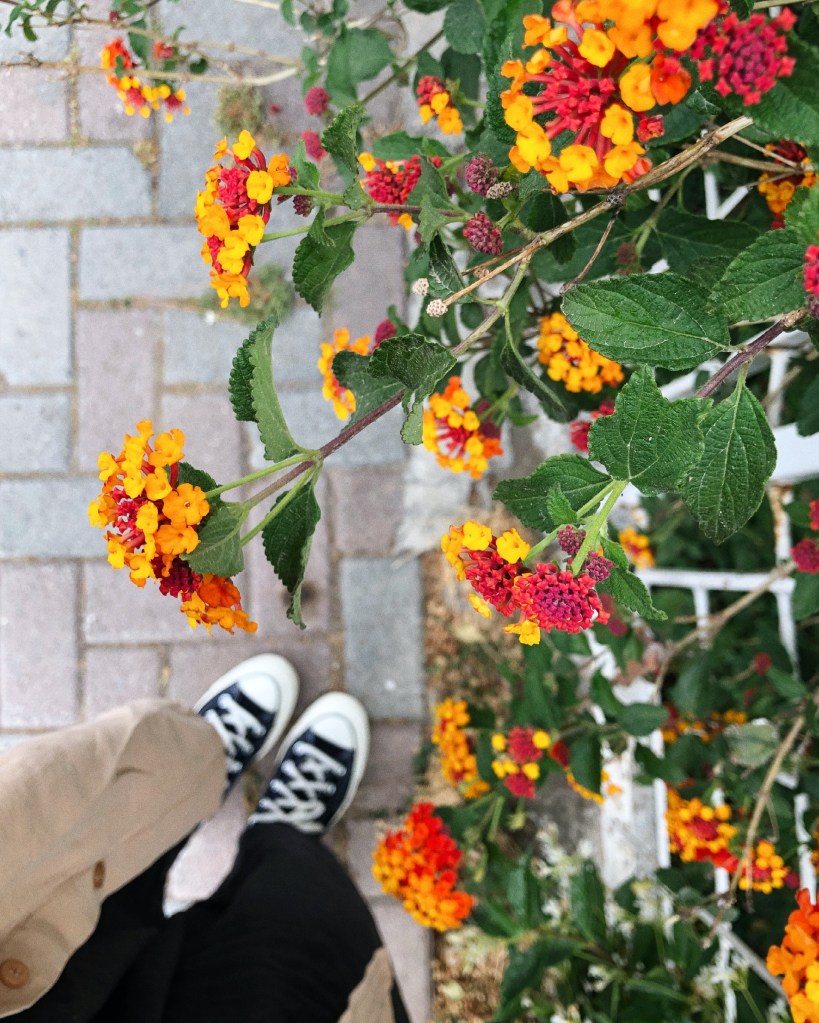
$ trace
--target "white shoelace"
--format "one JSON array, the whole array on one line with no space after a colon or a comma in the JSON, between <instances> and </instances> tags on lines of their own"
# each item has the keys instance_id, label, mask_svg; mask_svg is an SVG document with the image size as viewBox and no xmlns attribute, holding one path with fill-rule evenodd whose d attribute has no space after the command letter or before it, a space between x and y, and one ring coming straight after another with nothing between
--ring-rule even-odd
<instances>
[{"instance_id":1,"label":"white shoelace","mask_svg":"<svg viewBox=\"0 0 819 1023\"><path fill-rule=\"evenodd\" d=\"M286 823L304 832L321 832L325 825L319 820L326 809L326 804L320 799L321 795L333 795L337 784L327 780L328 773L341 777L347 773L346 767L306 740L297 740L293 747L293 753L304 758L298 768L291 759L285 759L281 766L281 774L286 776L287 781L280 777L273 779L268 790L272 794L263 796L248 823Z\"/></svg>"},{"instance_id":2,"label":"white shoelace","mask_svg":"<svg viewBox=\"0 0 819 1023\"><path fill-rule=\"evenodd\" d=\"M228 762L228 769L231 773L241 769L243 765L237 754L252 755L254 748L253 743L249 740L248 735L262 736L265 731L264 727L253 714L236 702L231 693L221 693L217 701L219 709L212 708L207 711L204 717L218 733L223 744Z\"/></svg>"}]
</instances>

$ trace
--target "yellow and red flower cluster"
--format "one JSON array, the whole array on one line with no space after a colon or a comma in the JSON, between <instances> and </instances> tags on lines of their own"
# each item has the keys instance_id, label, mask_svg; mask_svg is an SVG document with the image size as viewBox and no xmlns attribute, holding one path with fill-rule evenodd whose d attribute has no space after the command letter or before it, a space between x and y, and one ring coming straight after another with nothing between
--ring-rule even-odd
<instances>
[{"instance_id":1,"label":"yellow and red flower cluster","mask_svg":"<svg viewBox=\"0 0 819 1023\"><path fill-rule=\"evenodd\" d=\"M497 777L503 780L505 787L516 797L534 798L535 793L535 783L540 777L541 772L538 762L551 744L551 738L545 730L515 726L507 734L495 733L491 740L492 748L498 755L492 762L492 768Z\"/></svg>"},{"instance_id":2,"label":"yellow and red flower cluster","mask_svg":"<svg viewBox=\"0 0 819 1023\"><path fill-rule=\"evenodd\" d=\"M668 744L675 742L680 736L688 734L694 735L707 744L716 736L722 733L727 726L747 723L747 713L730 709L723 712L712 712L704 719L695 719L680 716L678 709L673 705L667 705L669 716L667 720L663 725L661 731L664 742Z\"/></svg>"},{"instance_id":3,"label":"yellow and red flower cluster","mask_svg":"<svg viewBox=\"0 0 819 1023\"><path fill-rule=\"evenodd\" d=\"M364 356L371 352L371 340L369 335L362 336L351 342L349 329L341 328L334 331L333 343L320 343L321 355L316 365L323 376L322 396L332 403L336 416L341 420L345 420L356 410L356 399L352 391L342 387L332 370L332 363L336 354L342 351L349 351Z\"/></svg>"},{"instance_id":4,"label":"yellow and red flower cluster","mask_svg":"<svg viewBox=\"0 0 819 1023\"><path fill-rule=\"evenodd\" d=\"M152 112L164 108L164 117L167 122L171 122L175 113L190 114L190 109L186 104L186 92L182 89L174 89L168 82L158 81L153 85L144 84L135 74L122 74L118 77L117 73L136 69L134 58L121 39L117 38L106 45L100 53L100 67L110 72L106 76L107 82L116 89L126 114L131 115L137 112L142 116L148 118Z\"/></svg>"},{"instance_id":5,"label":"yellow and red flower cluster","mask_svg":"<svg viewBox=\"0 0 819 1023\"><path fill-rule=\"evenodd\" d=\"M572 393L585 392L595 394L600 392L604 386L617 386L624 377L621 365L596 353L579 336L562 313L554 312L540 319L540 330L537 342L539 362L547 367L547 374L551 380L563 383L567 390Z\"/></svg>"},{"instance_id":6,"label":"yellow and red flower cluster","mask_svg":"<svg viewBox=\"0 0 819 1023\"><path fill-rule=\"evenodd\" d=\"M225 167L218 163L206 172L205 190L197 193L195 212L198 230L206 239L201 251L204 262L211 265L211 286L216 290L223 308L227 307L230 298L238 298L241 307L248 306L250 299L247 282L255 248L262 240L265 226L269 220L272 195L276 187L289 185L293 179L286 154L277 154L267 161L249 132L242 131L237 142L230 149L225 138L218 144L213 157L217 162L227 155L233 158L233 167Z\"/></svg>"},{"instance_id":7,"label":"yellow and red flower cluster","mask_svg":"<svg viewBox=\"0 0 819 1023\"><path fill-rule=\"evenodd\" d=\"M537 14L524 17L524 47L538 47L526 60L509 60L502 66L501 73L512 80L509 89L501 94L507 124L518 134L509 157L521 174L536 168L559 193L574 188L609 188L621 181L632 181L651 167L641 143L663 134L662 116L645 116L656 107L679 103L688 91L692 80L677 55L692 45L699 29L705 27L718 12L717 0L689 0L685 5L668 0L561 0L551 8L555 23ZM564 131L572 134L572 142L555 154L552 143ZM539 90L531 96L522 90L531 83Z\"/></svg>"},{"instance_id":8,"label":"yellow and red flower cluster","mask_svg":"<svg viewBox=\"0 0 819 1023\"><path fill-rule=\"evenodd\" d=\"M649 536L638 533L633 527L628 527L618 533L618 541L623 548L630 562L637 568L650 568L655 566L656 562L654 554L651 548Z\"/></svg>"},{"instance_id":9,"label":"yellow and red flower cluster","mask_svg":"<svg viewBox=\"0 0 819 1023\"><path fill-rule=\"evenodd\" d=\"M200 542L197 529L210 511L209 501L200 487L178 481L184 435L178 428L159 434L152 445L153 426L149 419L137 424L137 436L126 435L124 447L119 456L104 452L99 456L100 479L104 482L100 496L88 506L91 525L107 529L108 562L116 569L128 567L132 583L143 588L149 579L157 583L161 594L178 597L192 627L203 623L209 631L214 624L232 633L234 627L253 633L257 627L242 609L239 591L229 578L194 572L182 558L197 548Z\"/></svg>"},{"instance_id":10,"label":"yellow and red flower cluster","mask_svg":"<svg viewBox=\"0 0 819 1023\"><path fill-rule=\"evenodd\" d=\"M458 788L465 799L473 799L489 791L490 786L479 776L474 748L474 742L465 730L470 725L470 718L465 701L446 699L436 707L436 719L432 734L432 742L439 747L441 758L441 769L445 779Z\"/></svg>"},{"instance_id":11,"label":"yellow and red flower cluster","mask_svg":"<svg viewBox=\"0 0 819 1023\"><path fill-rule=\"evenodd\" d=\"M443 393L432 393L423 417L423 443L425 448L436 453L438 464L456 473L466 471L474 479L479 479L487 469L489 460L493 457L503 454L499 439L499 428L487 417L488 403L484 401L472 408L470 396L461 386L461 377L455 376L449 378L448 385Z\"/></svg>"},{"instance_id":12,"label":"yellow and red flower cluster","mask_svg":"<svg viewBox=\"0 0 819 1023\"><path fill-rule=\"evenodd\" d=\"M388 831L374 852L373 874L387 893L395 896L419 924L440 931L458 928L471 911L474 901L472 896L456 888L462 854L439 817L435 816L432 803L419 803L414 806L406 818L401 831Z\"/></svg>"},{"instance_id":13,"label":"yellow and red flower cluster","mask_svg":"<svg viewBox=\"0 0 819 1023\"><path fill-rule=\"evenodd\" d=\"M524 562L531 548L513 528L496 537L489 527L473 521L468 521L462 526L452 526L442 540L442 548L448 561L455 569L458 579L468 581L473 589L468 599L477 613L489 618L492 606L505 617L519 616L517 622L506 626L504 631L518 636L520 642L527 645L539 644L541 629L577 633L588 628L596 621L605 624L609 618L594 588L594 580L584 572L576 576L552 563L541 563L529 569Z\"/></svg>"},{"instance_id":14,"label":"yellow and red flower cluster","mask_svg":"<svg viewBox=\"0 0 819 1023\"><path fill-rule=\"evenodd\" d=\"M438 126L444 135L459 134L464 130L460 115L452 100L444 82L436 76L428 75L420 78L417 84L416 93L422 123L427 124L432 118L437 118Z\"/></svg>"},{"instance_id":15,"label":"yellow and red flower cluster","mask_svg":"<svg viewBox=\"0 0 819 1023\"><path fill-rule=\"evenodd\" d=\"M785 930L781 946L774 945L770 947L767 957L767 967L773 976L783 976L782 984L795 1023L819 1023L819 906L812 903L810 895L806 888L797 892L798 909L790 914Z\"/></svg>"},{"instance_id":16,"label":"yellow and red flower cluster","mask_svg":"<svg viewBox=\"0 0 819 1023\"><path fill-rule=\"evenodd\" d=\"M798 187L811 188L815 185L817 178L807 151L798 143L787 140L781 140L775 143L768 143L765 147L769 152L787 160L788 164L782 163L780 173L765 172L761 175L757 188L764 198L774 218L771 226L776 229L784 227L784 213Z\"/></svg>"},{"instance_id":17,"label":"yellow and red flower cluster","mask_svg":"<svg viewBox=\"0 0 819 1023\"><path fill-rule=\"evenodd\" d=\"M685 800L670 786L667 791L668 808L666 814L666 822L671 850L679 856L683 862L713 861L717 866L724 866L726 857L730 856L728 843L737 833L736 827L730 823L732 812L728 804L721 804L715 807L704 804L699 798Z\"/></svg>"},{"instance_id":18,"label":"yellow and red flower cluster","mask_svg":"<svg viewBox=\"0 0 819 1023\"><path fill-rule=\"evenodd\" d=\"M606 796L615 796L621 793L622 789L609 781L609 773L605 770L601 770L601 785L602 793L591 790L577 782L569 766L569 749L562 739L554 743L549 751L550 757L562 767L568 786L583 798L596 803L602 805Z\"/></svg>"}]
</instances>

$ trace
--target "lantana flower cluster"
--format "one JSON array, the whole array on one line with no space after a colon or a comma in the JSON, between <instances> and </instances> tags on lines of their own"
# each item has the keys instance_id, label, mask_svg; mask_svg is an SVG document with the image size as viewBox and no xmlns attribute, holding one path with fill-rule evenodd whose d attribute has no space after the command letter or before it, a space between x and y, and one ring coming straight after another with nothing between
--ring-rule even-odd
<instances>
[{"instance_id":1,"label":"lantana flower cluster","mask_svg":"<svg viewBox=\"0 0 819 1023\"><path fill-rule=\"evenodd\" d=\"M499 440L500 431L487 414L489 404L484 401L472 406L470 396L461 385L461 377L454 376L449 378L448 384L443 393L433 393L429 398L428 407L424 410L422 432L424 448L436 454L439 465L456 473L466 472L474 479L479 479L486 471L490 459L504 453Z\"/></svg>"},{"instance_id":2,"label":"lantana flower cluster","mask_svg":"<svg viewBox=\"0 0 819 1023\"><path fill-rule=\"evenodd\" d=\"M388 831L374 850L373 875L387 893L395 896L419 924L440 931L458 928L471 911L474 901L472 896L456 887L462 854L440 818L435 816L432 803L417 803L407 816L401 829Z\"/></svg>"},{"instance_id":3,"label":"lantana flower cluster","mask_svg":"<svg viewBox=\"0 0 819 1023\"><path fill-rule=\"evenodd\" d=\"M365 176L361 181L362 187L372 199L379 203L391 205L404 205L419 179L421 172L421 158L417 154L405 160L381 161L368 152L362 152L357 159L365 172ZM414 222L408 212L393 211L388 214L391 223L399 224L409 230L413 228Z\"/></svg>"},{"instance_id":4,"label":"lantana flower cluster","mask_svg":"<svg viewBox=\"0 0 819 1023\"><path fill-rule=\"evenodd\" d=\"M622 790L619 786L611 782L609 773L604 768L601 772L601 792L596 792L580 784L576 779L569 766L569 748L563 740L557 740L550 748L549 755L563 770L567 783L571 789L583 798L601 805L604 803L606 797L612 797L620 794Z\"/></svg>"},{"instance_id":5,"label":"lantana flower cluster","mask_svg":"<svg viewBox=\"0 0 819 1023\"><path fill-rule=\"evenodd\" d=\"M819 574L819 545L816 540L811 537L805 537L791 549L791 554L794 559L798 571L809 574ZM809 503L810 526L813 531L819 531L819 498ZM819 300L819 246L811 246L815 251L816 293Z\"/></svg>"},{"instance_id":6,"label":"lantana flower cluster","mask_svg":"<svg viewBox=\"0 0 819 1023\"><path fill-rule=\"evenodd\" d=\"M183 456L184 433L177 429L158 434L152 445L153 426L149 419L138 423L136 436L127 435L119 457L103 451L99 458L100 479L104 482L101 493L88 507L91 525L107 529L108 562L116 569L128 568L132 583L143 588L148 580L155 582L163 595L178 597L192 627L202 624L209 630L216 624L232 634L234 628L255 633L257 626L242 609L239 591L229 578L194 572L181 556L194 552L200 542L197 528L209 514L210 506L204 491L200 487L178 480L180 463Z\"/></svg>"},{"instance_id":7,"label":"lantana flower cluster","mask_svg":"<svg viewBox=\"0 0 819 1023\"><path fill-rule=\"evenodd\" d=\"M474 591L468 595L474 609L484 617L491 617L492 607L507 619L518 615L517 621L505 627L504 632L517 635L520 642L527 645L539 644L541 629L577 633L589 628L596 620L605 625L608 616L595 590L593 578L584 572L576 576L552 563L541 563L529 568L524 562L531 548L514 528L495 537L489 527L470 520L462 526L452 526L442 540L442 548L448 561L455 569L458 579L468 581Z\"/></svg>"},{"instance_id":8,"label":"lantana flower cluster","mask_svg":"<svg viewBox=\"0 0 819 1023\"><path fill-rule=\"evenodd\" d=\"M798 909L790 913L781 945L774 945L769 948L766 962L767 968L773 976L782 976L782 985L795 1023L819 1023L819 905L812 903L810 893L803 888L796 895Z\"/></svg>"},{"instance_id":9,"label":"lantana flower cluster","mask_svg":"<svg viewBox=\"0 0 819 1023\"><path fill-rule=\"evenodd\" d=\"M175 88L167 81L153 80L153 84L146 84L133 72L139 69L134 57L120 38L115 38L103 48L100 54L100 67L109 72L105 79L116 91L126 114L131 116L137 113L146 118L154 111L164 110L164 119L171 123L175 114L190 114L186 101L186 93L182 88ZM175 56L175 49L157 41L153 51L158 60Z\"/></svg>"},{"instance_id":10,"label":"lantana flower cluster","mask_svg":"<svg viewBox=\"0 0 819 1023\"><path fill-rule=\"evenodd\" d=\"M524 47L538 47L526 60L507 60L500 72L512 82L501 98L507 124L518 134L509 159L522 174L536 168L559 193L574 188L609 188L621 181L632 181L651 167L641 143L663 134L663 117L648 113L658 106L680 103L690 88L691 78L677 55L692 45L698 30L705 27L718 11L716 0L693 0L685 5L666 0L583 0L579 3L560 2L551 9L554 22L535 14L524 17ZM552 150L555 138L568 131L573 139L558 153ZM526 94L524 86L535 84L537 93Z\"/></svg>"},{"instance_id":11,"label":"lantana flower cluster","mask_svg":"<svg viewBox=\"0 0 819 1023\"><path fill-rule=\"evenodd\" d=\"M492 768L497 777L503 780L504 784L511 794L518 797L531 798L535 796L535 783L541 776L539 761L551 744L551 738L546 730L515 726L506 734L498 732L492 736L491 743L496 755L492 762Z\"/></svg>"},{"instance_id":12,"label":"lantana flower cluster","mask_svg":"<svg viewBox=\"0 0 819 1023\"><path fill-rule=\"evenodd\" d=\"M248 131L242 131L237 142L229 148L225 138L215 147L214 160L220 161L227 156L232 158L233 166L224 166L218 162L206 172L205 190L197 193L195 212L198 230L206 238L201 251L203 260L211 266L211 286L217 291L222 307L227 307L230 298L238 298L240 306L245 307L250 303L247 280L253 261L255 247L261 242L270 216L272 195L276 187L289 185L293 177L286 154L278 154L267 160Z\"/></svg>"},{"instance_id":13,"label":"lantana flower cluster","mask_svg":"<svg viewBox=\"0 0 819 1023\"><path fill-rule=\"evenodd\" d=\"M441 759L441 770L446 780L458 788L465 799L474 799L489 791L490 786L480 777L477 766L474 739L466 732L471 720L465 701L448 699L442 701L436 708L436 719L432 734L432 742L439 747Z\"/></svg>"},{"instance_id":14,"label":"lantana flower cluster","mask_svg":"<svg viewBox=\"0 0 819 1023\"><path fill-rule=\"evenodd\" d=\"M637 569L654 567L656 563L655 556L651 548L651 542L649 537L638 532L632 527L627 527L618 533L618 541L622 547L628 559Z\"/></svg>"},{"instance_id":15,"label":"lantana flower cluster","mask_svg":"<svg viewBox=\"0 0 819 1023\"><path fill-rule=\"evenodd\" d=\"M804 147L798 143L788 140L779 140L778 142L766 144L765 149L775 155L789 161L792 166L782 164L779 172L765 172L761 175L757 186L758 190L764 197L773 217L771 227L775 229L784 227L784 213L798 188L811 188L815 185L817 177L808 154Z\"/></svg>"},{"instance_id":16,"label":"lantana flower cluster","mask_svg":"<svg viewBox=\"0 0 819 1023\"><path fill-rule=\"evenodd\" d=\"M664 741L667 745L676 742L681 735L694 735L706 744L724 731L726 727L733 725L740 725L746 723L748 719L747 713L730 709L723 712L713 711L703 718L694 718L689 716L681 715L677 707L672 704L667 704L668 718L660 730Z\"/></svg>"},{"instance_id":17,"label":"lantana flower cluster","mask_svg":"<svg viewBox=\"0 0 819 1023\"><path fill-rule=\"evenodd\" d=\"M460 115L444 82L436 76L426 75L419 79L416 88L417 102L422 123L426 124L433 118L437 118L437 125L441 132L447 135L459 134L464 130Z\"/></svg>"},{"instance_id":18,"label":"lantana flower cluster","mask_svg":"<svg viewBox=\"0 0 819 1023\"><path fill-rule=\"evenodd\" d=\"M622 382L624 375L620 364L593 351L571 326L565 316L558 311L541 318L539 322L539 336L537 340L538 361L545 366L548 377L563 384L570 393L598 393L606 386L615 386Z\"/></svg>"}]
</instances>

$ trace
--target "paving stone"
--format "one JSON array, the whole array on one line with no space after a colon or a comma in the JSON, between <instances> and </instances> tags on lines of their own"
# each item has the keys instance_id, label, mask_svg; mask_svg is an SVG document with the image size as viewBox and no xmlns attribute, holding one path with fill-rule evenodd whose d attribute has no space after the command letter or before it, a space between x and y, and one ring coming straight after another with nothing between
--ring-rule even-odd
<instances>
[{"instance_id":1,"label":"paving stone","mask_svg":"<svg viewBox=\"0 0 819 1023\"><path fill-rule=\"evenodd\" d=\"M90 648L85 653L84 704L85 717L90 719L105 711L130 701L159 695L161 664L160 653L156 650L126 647L121 649L101 648Z\"/></svg>"},{"instance_id":2,"label":"paving stone","mask_svg":"<svg viewBox=\"0 0 819 1023\"><path fill-rule=\"evenodd\" d=\"M405 234L403 227L386 224L367 224L357 230L354 239L355 262L334 284L332 310L327 318L333 327L347 327L354 338L366 333L372 337L376 327L387 315L388 306L395 303L400 310L405 292L403 277Z\"/></svg>"},{"instance_id":3,"label":"paving stone","mask_svg":"<svg viewBox=\"0 0 819 1023\"><path fill-rule=\"evenodd\" d=\"M5 68L0 71L0 143L23 144L27 143L60 141L66 139L68 134L68 107L66 82L58 80L55 75L31 68Z\"/></svg>"},{"instance_id":4,"label":"paving stone","mask_svg":"<svg viewBox=\"0 0 819 1023\"><path fill-rule=\"evenodd\" d=\"M127 115L114 87L108 83L104 74L79 74L77 82L80 133L85 139L110 141L137 141L150 138L152 134L152 119L136 115ZM85 66L98 66L101 49L111 40L111 29L78 25L75 29L75 43L80 63ZM107 18L107 8L95 16ZM110 7L107 0L103 7Z\"/></svg>"},{"instance_id":5,"label":"paving stone","mask_svg":"<svg viewBox=\"0 0 819 1023\"><path fill-rule=\"evenodd\" d=\"M69 478L63 479L0 480L0 501L4 510L0 520L0 556L46 557L78 557L100 555L105 548L99 532L89 526L87 507L98 491L98 481L90 478Z\"/></svg>"},{"instance_id":6,"label":"paving stone","mask_svg":"<svg viewBox=\"0 0 819 1023\"><path fill-rule=\"evenodd\" d=\"M104 149L82 148L0 149L0 178L5 182L0 197L0 221L7 223L36 220L61 220L139 217L150 215L150 178L148 172L132 152L124 148L108 147ZM58 181L61 199L55 203L55 185Z\"/></svg>"},{"instance_id":7,"label":"paving stone","mask_svg":"<svg viewBox=\"0 0 819 1023\"><path fill-rule=\"evenodd\" d=\"M299 56L304 45L304 37L300 29L294 29L285 23L277 10L256 8L250 5L230 3L225 4L224 0L197 0L193 3L180 3L164 1L161 7L162 22L168 32L182 26L184 39L228 40L239 45L260 49L275 55L294 57ZM247 61L246 56L239 54L232 59ZM220 55L220 59L231 60L231 54Z\"/></svg>"},{"instance_id":8,"label":"paving stone","mask_svg":"<svg viewBox=\"0 0 819 1023\"><path fill-rule=\"evenodd\" d=\"M19 60L24 56L31 55L42 61L57 61L67 56L70 43L70 30L66 28L44 28L38 31L38 39L34 42L29 41L24 37L18 21L10 36L0 32L0 62L11 62Z\"/></svg>"},{"instance_id":9,"label":"paving stone","mask_svg":"<svg viewBox=\"0 0 819 1023\"><path fill-rule=\"evenodd\" d=\"M415 922L396 900L381 899L373 901L370 907L391 959L394 975L412 1023L427 1023L430 1017L431 997L431 975L429 962L431 946L430 932Z\"/></svg>"},{"instance_id":10,"label":"paving stone","mask_svg":"<svg viewBox=\"0 0 819 1023\"><path fill-rule=\"evenodd\" d=\"M30 473L67 470L69 465L69 397L65 393L49 394L9 394L0 396L0 435L4 439L0 450L0 472Z\"/></svg>"},{"instance_id":11,"label":"paving stone","mask_svg":"<svg viewBox=\"0 0 819 1023\"><path fill-rule=\"evenodd\" d=\"M371 740L369 760L355 804L357 812L375 812L384 813L404 810L411 800L414 786L414 762L421 744L421 733L417 722L392 722L374 721L371 727ZM347 687L352 688L349 678Z\"/></svg>"},{"instance_id":12,"label":"paving stone","mask_svg":"<svg viewBox=\"0 0 819 1023\"><path fill-rule=\"evenodd\" d=\"M274 378L278 386L305 384L309 387L321 387L321 376L316 365L321 353L320 345L323 340L327 340L326 327L313 309L298 299L292 315L280 325L273 336L273 360Z\"/></svg>"},{"instance_id":13,"label":"paving stone","mask_svg":"<svg viewBox=\"0 0 819 1023\"><path fill-rule=\"evenodd\" d=\"M359 469L331 468L332 491L335 510L335 542L338 549L346 554L378 553L387 554L393 550L397 529L402 517L403 476L399 469L363 467Z\"/></svg>"},{"instance_id":14,"label":"paving stone","mask_svg":"<svg viewBox=\"0 0 819 1023\"><path fill-rule=\"evenodd\" d=\"M77 570L73 565L5 565L0 576L0 727L46 728L70 724L77 720L76 619Z\"/></svg>"},{"instance_id":15,"label":"paving stone","mask_svg":"<svg viewBox=\"0 0 819 1023\"><path fill-rule=\"evenodd\" d=\"M241 456L241 429L234 416L225 390L217 394L165 394L162 399L161 411L156 424L157 431L175 427L183 430L186 438L184 449L186 461L208 472L220 483L226 483L239 478L244 474Z\"/></svg>"},{"instance_id":16,"label":"paving stone","mask_svg":"<svg viewBox=\"0 0 819 1023\"><path fill-rule=\"evenodd\" d=\"M137 421L155 416L154 399L159 348L160 318L157 312L146 310L85 310L78 311L75 338L79 417L77 431L77 458L80 469L96 471L99 453L104 450L119 454L126 433L134 434Z\"/></svg>"},{"instance_id":17,"label":"paving stone","mask_svg":"<svg viewBox=\"0 0 819 1023\"><path fill-rule=\"evenodd\" d=\"M197 192L203 189L206 170L212 165L215 145L220 137L214 124L217 88L203 83L190 83L187 89L191 115L176 118L171 125L160 121L159 192L159 209L162 217L184 217L192 219ZM233 39L231 30L223 39ZM209 34L207 38L218 38Z\"/></svg>"},{"instance_id":18,"label":"paving stone","mask_svg":"<svg viewBox=\"0 0 819 1023\"><path fill-rule=\"evenodd\" d=\"M65 384L71 381L70 338L69 234L65 229L0 230L0 293L3 297L3 328L0 332L0 382L4 379L11 385Z\"/></svg>"},{"instance_id":19,"label":"paving stone","mask_svg":"<svg viewBox=\"0 0 819 1023\"><path fill-rule=\"evenodd\" d=\"M208 288L208 276L200 255L201 241L191 220L190 226L134 226L92 227L83 229L80 237L79 284L80 298L90 300L122 299L132 297L163 298L197 297Z\"/></svg>"},{"instance_id":20,"label":"paving stone","mask_svg":"<svg viewBox=\"0 0 819 1023\"><path fill-rule=\"evenodd\" d=\"M211 315L170 309L165 315L165 345L164 376L166 383L175 384L197 383L226 385L235 353L250 330L247 326L231 318L215 318Z\"/></svg>"},{"instance_id":21,"label":"paving stone","mask_svg":"<svg viewBox=\"0 0 819 1023\"><path fill-rule=\"evenodd\" d=\"M341 601L345 636L346 688L363 701L372 719L397 718L422 719L424 715L424 686L422 661L421 590L419 567L415 560L399 564L388 558L362 558L345 558L341 563Z\"/></svg>"}]
</instances>

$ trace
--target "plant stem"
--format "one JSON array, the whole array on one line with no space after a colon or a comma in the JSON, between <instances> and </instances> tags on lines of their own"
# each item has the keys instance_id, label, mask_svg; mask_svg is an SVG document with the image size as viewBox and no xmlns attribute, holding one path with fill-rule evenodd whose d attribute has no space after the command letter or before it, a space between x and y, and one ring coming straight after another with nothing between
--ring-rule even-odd
<instances>
[{"instance_id":1,"label":"plant stem","mask_svg":"<svg viewBox=\"0 0 819 1023\"><path fill-rule=\"evenodd\" d=\"M253 482L266 476L304 460L304 453L299 454L281 462L270 465L263 469L238 479L230 483L218 487L205 493L205 498L209 500L225 492L239 487L247 483Z\"/></svg>"},{"instance_id":2,"label":"plant stem","mask_svg":"<svg viewBox=\"0 0 819 1023\"><path fill-rule=\"evenodd\" d=\"M614 485L615 481L611 480L597 495L583 505L576 512L576 517L581 518L593 509L598 506L603 499L608 495Z\"/></svg>"},{"instance_id":3,"label":"plant stem","mask_svg":"<svg viewBox=\"0 0 819 1023\"><path fill-rule=\"evenodd\" d=\"M614 505L628 485L628 481L614 480L609 494L600 510L587 523L586 535L577 553L572 562L572 574L576 577L580 572L586 556L592 548L596 546L601 531L605 526L609 515Z\"/></svg>"},{"instance_id":4,"label":"plant stem","mask_svg":"<svg viewBox=\"0 0 819 1023\"><path fill-rule=\"evenodd\" d=\"M307 483L315 479L318 474L320 463L316 463L312 471L303 475L286 495L272 507L259 523L241 538L241 545L244 546L267 526L275 517L281 513ZM253 504L259 503L256 499Z\"/></svg>"},{"instance_id":5,"label":"plant stem","mask_svg":"<svg viewBox=\"0 0 819 1023\"><path fill-rule=\"evenodd\" d=\"M329 192L320 190L314 190L303 188L297 186L290 185L276 187L276 195L304 195L313 198L324 200L330 203L337 204L343 202L344 197L342 193Z\"/></svg>"},{"instance_id":6,"label":"plant stem","mask_svg":"<svg viewBox=\"0 0 819 1023\"><path fill-rule=\"evenodd\" d=\"M271 241L286 237L302 234L306 234L312 228L312 223L308 223L302 226L274 233L264 234L262 238L262 243ZM357 219L363 219L361 211L354 211L326 220L324 226L328 227L341 223Z\"/></svg>"}]
</instances>

